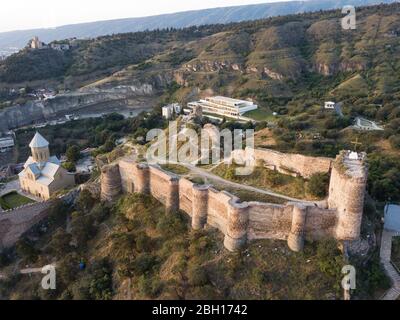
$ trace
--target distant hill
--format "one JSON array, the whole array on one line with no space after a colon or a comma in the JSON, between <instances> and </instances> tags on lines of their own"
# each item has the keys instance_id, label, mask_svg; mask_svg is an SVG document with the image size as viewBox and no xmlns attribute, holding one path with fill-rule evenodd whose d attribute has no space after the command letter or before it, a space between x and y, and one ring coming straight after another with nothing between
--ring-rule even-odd
<instances>
[{"instance_id":1,"label":"distant hill","mask_svg":"<svg viewBox=\"0 0 400 320\"><path fill-rule=\"evenodd\" d=\"M39 36L42 41L48 42L75 37L80 38L91 38L100 36L120 33L169 28L181 28L195 25L214 24L221 24L226 23L260 19L268 17L299 13L340 8L346 5L363 6L384 3L389 3L398 2L398 0L310 0L308 1L302 1L284 2L228 7L192 11L146 17L104 21L62 26L56 28L46 29L38 29L15 31L0 33L0 52L6 53L16 49L23 48L33 36Z\"/></svg>"}]
</instances>

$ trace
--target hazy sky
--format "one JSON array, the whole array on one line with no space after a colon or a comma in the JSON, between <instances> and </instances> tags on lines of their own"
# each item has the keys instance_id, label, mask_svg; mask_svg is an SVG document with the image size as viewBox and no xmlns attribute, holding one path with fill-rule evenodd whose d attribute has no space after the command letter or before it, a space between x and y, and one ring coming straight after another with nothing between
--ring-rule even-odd
<instances>
[{"instance_id":1,"label":"hazy sky","mask_svg":"<svg viewBox=\"0 0 400 320\"><path fill-rule=\"evenodd\" d=\"M51 27L74 23L132 17L137 17L199 9L237 5L251 4L283 1L281 0L1 0L0 15L0 32L5 31L36 28Z\"/></svg>"}]
</instances>

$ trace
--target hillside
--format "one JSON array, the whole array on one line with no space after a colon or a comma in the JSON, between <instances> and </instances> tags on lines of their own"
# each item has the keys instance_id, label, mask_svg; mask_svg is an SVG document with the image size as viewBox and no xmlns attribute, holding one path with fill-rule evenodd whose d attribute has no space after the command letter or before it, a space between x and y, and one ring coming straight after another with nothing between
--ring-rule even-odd
<instances>
[{"instance_id":1,"label":"hillside","mask_svg":"<svg viewBox=\"0 0 400 320\"><path fill-rule=\"evenodd\" d=\"M232 82L236 81L242 89L248 88L254 91L265 84L273 85L278 80L285 95L290 93L288 80L296 82L314 73L326 76L334 76L340 73L369 72L372 87L376 84L380 89L388 88L387 81L394 80L398 65L398 51L400 28L400 22L398 18L400 4L384 6L367 7L358 10L358 27L356 31L342 30L340 20L343 16L340 11L330 11L273 18L250 22L194 27L178 30L159 30L100 37L95 39L78 41L72 50L60 53L55 50L23 50L0 63L0 80L7 83L13 83L54 78L64 81L73 77L85 76L89 80L102 77L105 73L111 75L117 71L115 77L119 79L136 77L146 82L146 77L154 71L172 77L178 82L196 84L192 79L207 76L212 86L214 81Z\"/></svg>"},{"instance_id":2,"label":"hillside","mask_svg":"<svg viewBox=\"0 0 400 320\"><path fill-rule=\"evenodd\" d=\"M149 103L148 108L175 101L183 103L214 94L228 95L237 98L252 99L261 107L251 115L261 122L256 127L263 130L268 123L274 143L273 148L280 151L301 153L309 155L335 157L341 150L354 148L355 138L361 143L360 149L368 153L374 173L370 183L370 191L376 200L399 199L398 157L400 153L400 23L400 3L357 9L357 30L341 30L340 20L343 16L340 10L284 16L249 22L193 27L180 30L161 30L122 34L81 41L71 50L63 53L43 51L24 50L0 63L1 88L6 92L0 96L6 107L0 111L1 119L24 115L20 110L30 110L30 106L11 99L7 94L9 89L54 87L59 90L79 90L99 95L100 90L146 85L153 89L149 91L156 102ZM360 132L351 127L356 116L375 121L386 129L381 131ZM324 101L342 102L341 115L322 108ZM40 104L35 110L49 110L53 103L45 102L45 109ZM24 65L33 70L26 72ZM65 105L66 101L61 99L60 104ZM63 61L61 65L52 61ZM227 123L232 129L236 125Z\"/></svg>"},{"instance_id":3,"label":"hillside","mask_svg":"<svg viewBox=\"0 0 400 320\"><path fill-rule=\"evenodd\" d=\"M0 271L8 277L0 281L0 299L25 299L98 300L177 299L182 300L205 299L283 300L304 299L332 300L341 299L342 293L340 288L342 256L334 242L309 243L305 252L297 253L289 251L284 242L264 240L254 242L242 253L228 253L222 246L221 234L210 228L200 231L190 231L190 224L183 214L175 213L166 214L164 207L153 198L136 194L123 197L111 209L100 203L87 192L82 192L74 209L57 203L51 208L49 218L36 227L17 243L16 247L0 254ZM360 299L374 297L387 287L387 282L375 257L367 261L362 261L363 265L358 276L358 284L355 297ZM28 264L33 266L57 263L57 289L53 291L42 290L39 285L41 275L26 276L22 275L12 275L12 271ZM65 221L71 221L68 228Z\"/></svg>"},{"instance_id":4,"label":"hillside","mask_svg":"<svg viewBox=\"0 0 400 320\"><path fill-rule=\"evenodd\" d=\"M341 8L345 5L353 5L357 6L396 2L393 0L311 0L305 1L282 2L241 6L218 8L161 15L147 17L113 20L62 26L56 28L46 29L37 29L0 33L0 52L14 50L10 48L22 49L33 36L38 36L46 42L76 37L79 38L89 38L120 33L132 32L168 28L182 28L196 25L213 24L220 24L250 20L255 20L275 16L315 11Z\"/></svg>"}]
</instances>

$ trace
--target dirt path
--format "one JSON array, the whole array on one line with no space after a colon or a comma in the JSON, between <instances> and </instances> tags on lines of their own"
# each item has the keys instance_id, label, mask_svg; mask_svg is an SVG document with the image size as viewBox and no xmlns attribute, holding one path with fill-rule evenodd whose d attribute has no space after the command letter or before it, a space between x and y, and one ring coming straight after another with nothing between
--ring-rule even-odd
<instances>
[{"instance_id":1,"label":"dirt path","mask_svg":"<svg viewBox=\"0 0 400 320\"><path fill-rule=\"evenodd\" d=\"M275 197L283 199L288 201L311 204L318 203L318 202L307 201L286 196L276 193L270 190L262 189L238 183L233 182L220 177L203 169L196 167L192 165L180 163L183 166L190 170L191 174L194 174L212 181L235 188L252 192L255 192Z\"/></svg>"}]
</instances>

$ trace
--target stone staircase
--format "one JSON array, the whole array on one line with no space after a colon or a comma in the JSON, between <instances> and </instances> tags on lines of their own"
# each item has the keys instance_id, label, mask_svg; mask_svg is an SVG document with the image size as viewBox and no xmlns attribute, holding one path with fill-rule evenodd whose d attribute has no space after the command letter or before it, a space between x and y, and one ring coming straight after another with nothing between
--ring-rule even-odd
<instances>
[{"instance_id":1,"label":"stone staircase","mask_svg":"<svg viewBox=\"0 0 400 320\"><path fill-rule=\"evenodd\" d=\"M396 233L394 233L387 230L383 230L381 243L380 256L381 262L387 274L392 280L392 287L382 298L382 300L397 300L400 295L400 275L394 267L391 262L391 258L392 242L393 237L399 235Z\"/></svg>"}]
</instances>

